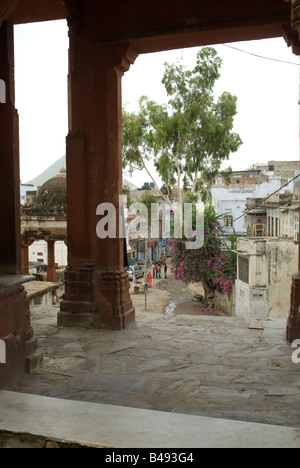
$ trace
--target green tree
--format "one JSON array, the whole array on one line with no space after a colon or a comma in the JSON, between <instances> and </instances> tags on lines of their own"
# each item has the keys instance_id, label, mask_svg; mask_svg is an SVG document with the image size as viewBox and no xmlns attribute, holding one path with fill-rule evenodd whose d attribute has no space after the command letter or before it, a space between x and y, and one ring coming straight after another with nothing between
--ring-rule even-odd
<instances>
[{"instance_id":1,"label":"green tree","mask_svg":"<svg viewBox=\"0 0 300 468\"><path fill-rule=\"evenodd\" d=\"M155 179L146 166L148 161L152 160L164 185L162 195L166 201L171 202L171 188L176 184L179 202L182 202L182 188L192 187L192 194L199 194L204 202L207 198L210 188L219 172L224 161L228 160L231 153L236 152L242 143L240 136L233 132L234 118L237 112L237 98L225 91L215 103L213 92L216 82L220 76L220 70L222 62L214 48L210 47L203 47L197 55L196 67L192 70L187 70L181 63L171 64L165 64L165 73L162 81L169 97L168 105L162 105L150 100L146 96L140 99L138 113L123 112L123 167L132 171L136 169L146 169L158 189Z\"/></svg>"}]
</instances>

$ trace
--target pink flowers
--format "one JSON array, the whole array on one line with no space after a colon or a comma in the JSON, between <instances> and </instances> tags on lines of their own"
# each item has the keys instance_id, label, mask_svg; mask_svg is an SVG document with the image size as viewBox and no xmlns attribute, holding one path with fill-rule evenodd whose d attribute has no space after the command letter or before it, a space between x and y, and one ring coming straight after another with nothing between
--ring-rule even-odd
<instances>
[{"instance_id":1,"label":"pink flowers","mask_svg":"<svg viewBox=\"0 0 300 468\"><path fill-rule=\"evenodd\" d=\"M194 283L199 282L205 283L213 290L218 289L222 292L230 292L232 289L234 277L236 273L236 260L233 253L229 251L221 236L222 230L214 212L210 211L209 216L205 218L205 242L202 248L197 250L186 250L184 242L176 240L169 241L169 245L173 254L172 266L176 279L181 281Z\"/></svg>"}]
</instances>

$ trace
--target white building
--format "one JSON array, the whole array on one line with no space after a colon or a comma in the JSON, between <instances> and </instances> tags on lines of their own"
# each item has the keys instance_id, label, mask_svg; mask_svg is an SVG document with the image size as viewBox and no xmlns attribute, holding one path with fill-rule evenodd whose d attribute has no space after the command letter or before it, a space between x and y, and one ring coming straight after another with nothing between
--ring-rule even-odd
<instances>
[{"instance_id":1,"label":"white building","mask_svg":"<svg viewBox=\"0 0 300 468\"><path fill-rule=\"evenodd\" d=\"M46 265L48 264L47 242L43 240L38 240L33 243L29 248L29 263L38 263ZM67 261L68 252L66 244L62 241L57 241L55 244L55 261L58 267L62 266L64 267L68 265L68 259Z\"/></svg>"},{"instance_id":2,"label":"white building","mask_svg":"<svg viewBox=\"0 0 300 468\"><path fill-rule=\"evenodd\" d=\"M233 185L226 187L217 187L215 186L211 189L212 201L219 216L223 216L221 223L225 233L229 234L233 233L233 227L239 236L240 235L246 234L247 230L245 226L245 219L244 215L246 210L246 203L248 198L266 198L273 193L279 190L282 186L282 178L277 176L270 176L268 181L257 185L246 185L248 186ZM287 188L283 188L279 193L283 193L287 191ZM290 187L292 194L292 183Z\"/></svg>"}]
</instances>

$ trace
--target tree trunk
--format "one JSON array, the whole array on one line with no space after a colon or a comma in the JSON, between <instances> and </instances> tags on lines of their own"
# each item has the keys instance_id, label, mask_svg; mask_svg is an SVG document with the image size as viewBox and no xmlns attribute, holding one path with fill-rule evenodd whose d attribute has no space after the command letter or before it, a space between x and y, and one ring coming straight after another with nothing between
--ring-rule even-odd
<instances>
[{"instance_id":1,"label":"tree trunk","mask_svg":"<svg viewBox=\"0 0 300 468\"><path fill-rule=\"evenodd\" d=\"M214 298L215 293L213 289L209 286L209 284L204 281L202 281L203 289L204 287L205 297L205 302L208 302L209 300Z\"/></svg>"},{"instance_id":2,"label":"tree trunk","mask_svg":"<svg viewBox=\"0 0 300 468\"><path fill-rule=\"evenodd\" d=\"M192 194L195 195L197 186L198 175L198 171L196 167L195 175L194 179L193 188Z\"/></svg>"},{"instance_id":3,"label":"tree trunk","mask_svg":"<svg viewBox=\"0 0 300 468\"><path fill-rule=\"evenodd\" d=\"M177 173L178 178L177 185L178 197L178 201L181 207L182 203L182 199L181 184L181 170L179 162L179 158L178 155L176 155L175 160L176 161Z\"/></svg>"}]
</instances>

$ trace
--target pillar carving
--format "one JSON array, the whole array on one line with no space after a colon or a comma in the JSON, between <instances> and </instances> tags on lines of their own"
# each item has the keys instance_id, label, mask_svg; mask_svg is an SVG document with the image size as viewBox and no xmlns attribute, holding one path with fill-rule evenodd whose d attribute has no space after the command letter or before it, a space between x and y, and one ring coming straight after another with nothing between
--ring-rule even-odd
<instances>
[{"instance_id":1,"label":"pillar carving","mask_svg":"<svg viewBox=\"0 0 300 468\"><path fill-rule=\"evenodd\" d=\"M98 39L98 31L93 30L92 25L78 22L76 10L68 19L70 30L69 71L69 134L67 138L67 187L68 209L68 269L65 276L66 282L66 291L58 318L58 324L67 326L78 325L119 329L125 328L135 322L135 314L130 297L128 276L124 269L124 239L98 239L95 229L100 218L95 214L100 203L111 203L115 205L117 213L117 231L119 224L119 197L122 193L122 161L121 152L122 118L121 80L123 75L135 61L137 54L128 43L114 44L99 44ZM93 16L90 11L81 16L89 21ZM82 8L88 8L89 3L74 2Z\"/></svg>"}]
</instances>

